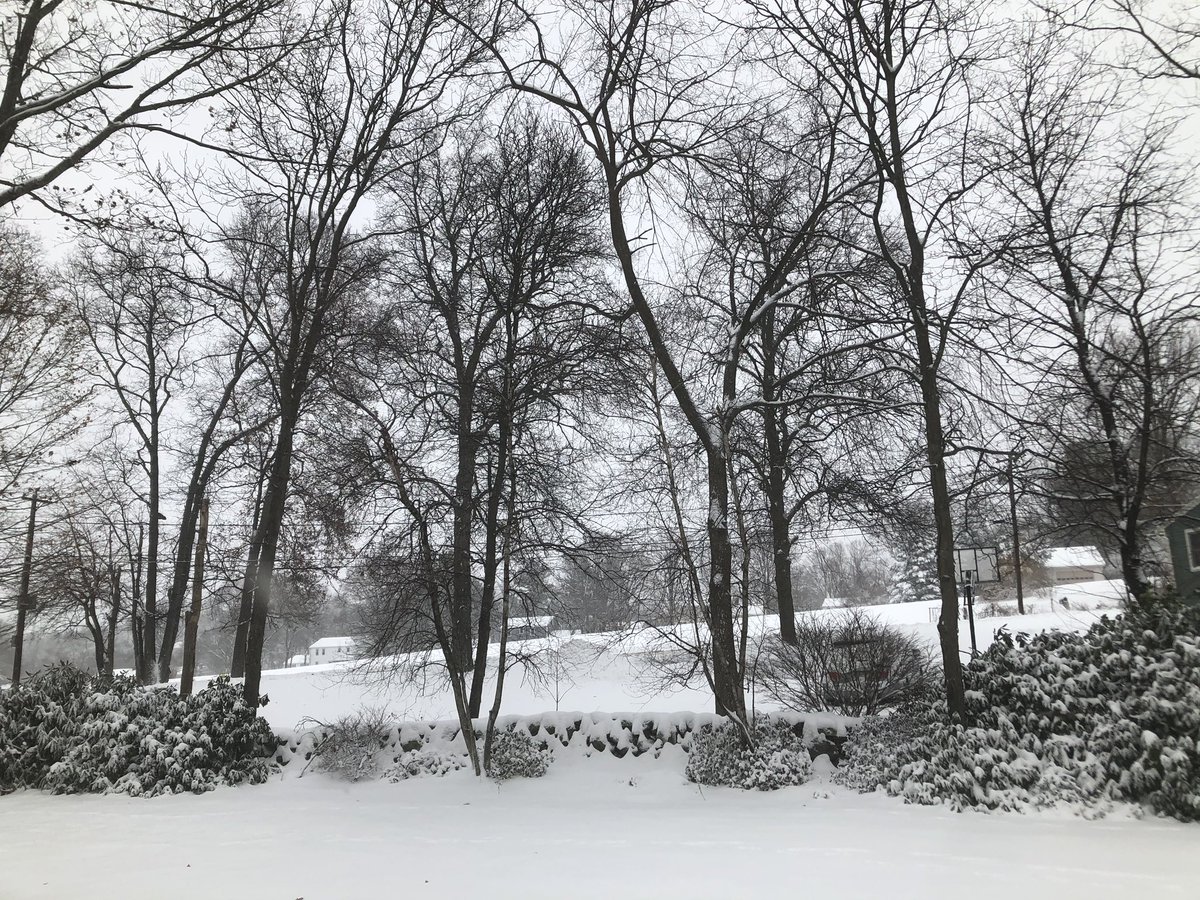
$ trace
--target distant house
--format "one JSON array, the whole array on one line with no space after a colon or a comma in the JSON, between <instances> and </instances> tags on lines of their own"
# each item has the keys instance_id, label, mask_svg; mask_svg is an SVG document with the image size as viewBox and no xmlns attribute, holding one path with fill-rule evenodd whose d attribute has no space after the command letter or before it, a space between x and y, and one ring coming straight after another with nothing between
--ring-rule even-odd
<instances>
[{"instance_id":1,"label":"distant house","mask_svg":"<svg viewBox=\"0 0 1200 900\"><path fill-rule=\"evenodd\" d=\"M284 667L293 667L308 665L308 656L306 652L305 654L290 655Z\"/></svg>"},{"instance_id":2,"label":"distant house","mask_svg":"<svg viewBox=\"0 0 1200 900\"><path fill-rule=\"evenodd\" d=\"M1096 547L1092 546L1051 547L1043 566L1053 586L1084 582L1104 580L1105 561Z\"/></svg>"},{"instance_id":3,"label":"distant house","mask_svg":"<svg viewBox=\"0 0 1200 900\"><path fill-rule=\"evenodd\" d=\"M1184 600L1193 604L1200 604L1200 503L1186 511L1165 528L1170 548L1175 585L1179 593Z\"/></svg>"},{"instance_id":4,"label":"distant house","mask_svg":"<svg viewBox=\"0 0 1200 900\"><path fill-rule=\"evenodd\" d=\"M821 609L843 609L853 605L849 598L841 597L826 597L822 602Z\"/></svg>"},{"instance_id":5,"label":"distant house","mask_svg":"<svg viewBox=\"0 0 1200 900\"><path fill-rule=\"evenodd\" d=\"M348 637L326 637L318 640L309 646L306 656L308 665L328 663L356 658L355 639Z\"/></svg>"},{"instance_id":6,"label":"distant house","mask_svg":"<svg viewBox=\"0 0 1200 900\"><path fill-rule=\"evenodd\" d=\"M556 626L556 617L551 615L510 618L508 625L508 639L515 641L549 637Z\"/></svg>"}]
</instances>

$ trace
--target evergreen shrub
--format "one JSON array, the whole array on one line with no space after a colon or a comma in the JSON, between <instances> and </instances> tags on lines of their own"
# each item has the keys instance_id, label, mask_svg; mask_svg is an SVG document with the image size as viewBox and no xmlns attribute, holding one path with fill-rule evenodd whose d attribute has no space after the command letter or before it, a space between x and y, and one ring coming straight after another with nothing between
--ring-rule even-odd
<instances>
[{"instance_id":1,"label":"evergreen shrub","mask_svg":"<svg viewBox=\"0 0 1200 900\"><path fill-rule=\"evenodd\" d=\"M46 789L55 793L114 792L140 796L185 792L203 793L221 784L262 783L271 771L270 757L278 743L268 725L242 700L241 691L225 677L215 678L206 688L185 699L172 688L145 689L123 675L106 682L65 663L47 669L0 694L0 793L22 788Z\"/></svg>"},{"instance_id":2,"label":"evergreen shrub","mask_svg":"<svg viewBox=\"0 0 1200 900\"><path fill-rule=\"evenodd\" d=\"M1115 801L1130 802L1155 813L1187 821L1200 820L1200 610L1160 601L1116 618L1103 618L1084 633L1049 632L1030 636L999 633L994 644L965 670L968 723L951 722L941 701L924 700L886 719L867 719L851 736L843 769L835 777L857 789L883 788L916 803L947 803L956 808L1017 810L1068 804L1084 815L1102 815Z\"/></svg>"},{"instance_id":3,"label":"evergreen shrub","mask_svg":"<svg viewBox=\"0 0 1200 900\"><path fill-rule=\"evenodd\" d=\"M758 718L750 729L749 742L735 723L727 722L714 727L707 725L693 735L686 770L687 779L702 785L735 787L750 790L770 790L805 783L812 775L811 756L789 723Z\"/></svg>"},{"instance_id":4,"label":"evergreen shrub","mask_svg":"<svg viewBox=\"0 0 1200 900\"><path fill-rule=\"evenodd\" d=\"M526 731L497 730L494 735L491 750L488 773L494 780L501 781L517 777L536 778L544 776L553 758L551 752L541 747Z\"/></svg>"}]
</instances>

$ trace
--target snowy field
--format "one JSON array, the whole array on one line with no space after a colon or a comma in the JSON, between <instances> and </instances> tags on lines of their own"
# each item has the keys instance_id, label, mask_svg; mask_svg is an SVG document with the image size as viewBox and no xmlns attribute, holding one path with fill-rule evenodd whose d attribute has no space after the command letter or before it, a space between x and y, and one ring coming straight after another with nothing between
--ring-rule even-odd
<instances>
[{"instance_id":1,"label":"snowy field","mask_svg":"<svg viewBox=\"0 0 1200 900\"><path fill-rule=\"evenodd\" d=\"M909 806L880 794L861 796L829 784L827 764L810 784L766 794L698 787L685 781L683 751L671 745L659 759L559 753L545 779L494 784L460 772L444 777L347 785L292 763L266 785L144 800L118 796L56 796L26 791L0 798L0 900L251 898L255 900L346 900L411 895L451 898L738 898L804 896L831 898L1061 900L1200 897L1200 826L1117 815L1094 823L1064 813L987 815ZM530 714L553 709L556 692L562 709L662 712L711 710L710 696L698 685L667 692L654 683L645 663L653 644L644 636L612 642L592 635L561 645L558 685L512 678L503 711ZM263 712L279 732L307 717L331 719L366 705L386 706L400 719L447 718L453 711L446 693L399 679L380 686L346 663L265 673L264 686L273 700ZM1002 623L1014 630L1084 627L1116 602L1116 586L1100 582L1055 593L1069 598L1070 610L1035 599L1033 616L979 619L978 636L985 646ZM877 608L879 615L932 641L936 634L926 604ZM773 618L756 619L757 630L774 628Z\"/></svg>"},{"instance_id":2,"label":"snowy field","mask_svg":"<svg viewBox=\"0 0 1200 900\"><path fill-rule=\"evenodd\" d=\"M684 781L682 753L655 759L561 759L543 780L483 784L462 772L440 779L344 785L318 775L286 776L265 786L144 800L115 796L50 796L28 792L0 798L0 896L6 900L137 900L163 897L172 900L349 900L387 896L463 898L737 898L782 897L1009 900L1195 899L1200 896L1200 828L1170 821L1114 819L1090 822L1068 816L956 814L941 808L910 807L886 796L849 794L819 781L769 794L698 788Z\"/></svg>"},{"instance_id":3,"label":"snowy field","mask_svg":"<svg viewBox=\"0 0 1200 900\"><path fill-rule=\"evenodd\" d=\"M686 687L663 685L650 656L660 644L650 632L631 636L583 635L566 642L550 640L515 642L512 646L535 657L542 671L558 677L536 679L517 668L505 682L504 713L533 714L559 708L563 710L623 712L712 711L711 694L700 679ZM392 678L381 679L376 667L344 662L263 672L262 689L270 699L262 714L277 731L290 731L306 718L329 722L364 706L386 708L396 720L454 719L453 694L432 675L427 679L415 676L410 667L401 667ZM1067 586L1054 591L1052 604L1046 594L1031 595L1028 615L976 618L977 643L984 650L1000 627L1032 633L1049 629L1082 630L1119 606L1123 583L1104 581ZM911 603L862 608L868 612L919 637L931 647L937 646L936 603ZM752 617L751 634L777 633L778 616ZM970 649L968 622L960 621L960 645L966 654ZM760 695L750 700L760 708L770 708ZM804 614L819 616L838 615L837 610ZM492 685L490 681L484 695L490 703ZM1066 597L1067 608L1056 602Z\"/></svg>"}]
</instances>

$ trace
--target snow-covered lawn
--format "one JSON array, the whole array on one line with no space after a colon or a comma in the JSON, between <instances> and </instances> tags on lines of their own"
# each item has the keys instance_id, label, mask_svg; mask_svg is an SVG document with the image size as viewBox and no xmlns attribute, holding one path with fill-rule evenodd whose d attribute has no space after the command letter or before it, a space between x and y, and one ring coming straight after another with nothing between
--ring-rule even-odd
<instances>
[{"instance_id":1,"label":"snow-covered lawn","mask_svg":"<svg viewBox=\"0 0 1200 900\"><path fill-rule=\"evenodd\" d=\"M58 796L26 791L0 798L0 900L250 898L254 900L344 900L398 896L514 898L772 897L1066 900L1200 898L1200 826L1118 815L1094 823L1063 813L986 815L910 806L882 795L859 796L829 784L827 765L805 786L767 794L700 788L685 781L683 750L670 745L659 759L560 752L545 779L494 784L459 771L447 777L345 785L293 762L267 784L145 800L116 796ZM557 691L562 709L674 713L711 710L711 697L701 684L670 691L652 682L645 636L612 643L588 635L557 646L563 661ZM397 719L449 718L453 712L448 692L405 679L379 684L346 663L264 673L264 688L273 699L263 712L277 731L287 732L305 717L329 720L368 705L387 706ZM1083 629L1115 600L1110 584L1068 588L1070 609L1035 599L1033 616L979 619L977 632L984 647L1002 623L1014 630ZM531 714L554 709L555 687L511 677L504 713ZM876 608L882 617L933 641L936 634L926 603ZM775 620L760 616L754 630L772 630Z\"/></svg>"},{"instance_id":2,"label":"snow-covered lawn","mask_svg":"<svg viewBox=\"0 0 1200 900\"><path fill-rule=\"evenodd\" d=\"M562 710L625 712L712 711L712 696L700 677L686 687L662 685L648 653L655 648L654 634L643 632L633 636L582 635L561 646L558 686L526 677L519 668L506 682L503 712L526 715L556 709L555 694ZM456 716L451 691L435 678L414 680L411 672L401 670L395 678L382 682L374 668L346 662L268 671L263 673L262 689L271 699L262 714L278 732L294 729L306 717L330 722L363 706L384 707L398 720L452 719ZM981 651L991 644L997 628L1034 633L1048 629L1081 630L1119 606L1122 583L1103 581L1065 586L1054 591L1052 604L1046 591L1031 596L1027 606L1032 612L1026 616L976 617L977 642ZM907 603L865 608L869 613L920 638L932 647L936 645L936 603ZM751 633L777 633L778 616L759 616L751 619ZM527 653L540 654L544 670L551 641L527 641L516 644ZM971 649L968 624L960 623L960 645L965 653ZM827 616L841 614L838 610L824 610L806 615ZM766 708L762 696L751 698L759 708ZM490 681L484 693L490 702L492 686ZM1069 600L1066 609L1056 602L1064 597Z\"/></svg>"},{"instance_id":3,"label":"snow-covered lawn","mask_svg":"<svg viewBox=\"0 0 1200 900\"><path fill-rule=\"evenodd\" d=\"M682 754L666 754L661 759L563 758L543 780L484 784L461 772L444 778L345 785L311 773L300 779L291 773L264 786L145 800L114 796L57 797L25 792L0 799L0 896L5 900L251 898L255 900L345 900L386 897L501 898L733 898L784 897L1007 900L1084 900L1200 897L1200 827L1166 821L1113 819L1091 822L1068 816L956 814L941 808L910 807L882 795L852 795L820 782L767 794L698 788L684 781Z\"/></svg>"}]
</instances>

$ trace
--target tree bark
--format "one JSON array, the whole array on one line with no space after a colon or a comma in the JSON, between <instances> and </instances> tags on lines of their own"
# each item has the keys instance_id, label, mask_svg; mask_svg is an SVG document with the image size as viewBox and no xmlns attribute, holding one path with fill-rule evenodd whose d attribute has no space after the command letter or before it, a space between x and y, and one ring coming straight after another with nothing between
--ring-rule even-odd
<instances>
[{"instance_id":1,"label":"tree bark","mask_svg":"<svg viewBox=\"0 0 1200 900\"><path fill-rule=\"evenodd\" d=\"M295 432L299 416L298 402L289 403L286 409L281 398L280 428L263 504L263 509L256 538L259 544L259 556L254 577L252 610L247 636L246 657L244 671L243 693L247 704L254 708L259 706L263 651L269 612L272 583L290 476Z\"/></svg>"},{"instance_id":2,"label":"tree bark","mask_svg":"<svg viewBox=\"0 0 1200 900\"><path fill-rule=\"evenodd\" d=\"M708 621L712 644L715 712L732 717L742 725L746 724L746 707L733 624L733 610L731 584L732 566L732 549L728 526L729 506L728 462L719 445L706 453L710 500L707 527L710 556L708 591Z\"/></svg>"},{"instance_id":3,"label":"tree bark","mask_svg":"<svg viewBox=\"0 0 1200 900\"><path fill-rule=\"evenodd\" d=\"M770 310L763 318L762 333L762 387L764 402L762 414L767 457L767 499L769 523L771 531L773 572L779 617L780 638L786 643L795 645L797 641L791 567L791 540L785 494L787 462L783 448L778 409L774 406L776 361L774 333L774 311Z\"/></svg>"},{"instance_id":4,"label":"tree bark","mask_svg":"<svg viewBox=\"0 0 1200 900\"><path fill-rule=\"evenodd\" d=\"M474 521L475 471L478 455L478 440L474 431L474 399L472 391L463 384L459 399L458 424L458 463L455 482L452 535L453 569L451 583L450 628L450 646L457 659L457 665L463 673L473 672L472 633L473 584L471 550Z\"/></svg>"},{"instance_id":5,"label":"tree bark","mask_svg":"<svg viewBox=\"0 0 1200 900\"><path fill-rule=\"evenodd\" d=\"M109 571L111 594L111 603L109 616L105 658L105 668L102 674L109 679L113 678L115 667L115 642L120 606L120 584L121 572L120 568L110 566Z\"/></svg>"},{"instance_id":6,"label":"tree bark","mask_svg":"<svg viewBox=\"0 0 1200 900\"><path fill-rule=\"evenodd\" d=\"M38 489L34 488L30 500L30 506L17 606L17 618L14 639L14 657L11 684L15 687L20 684L22 672L25 627L27 613L31 603L29 592L32 564L32 555L38 503Z\"/></svg>"},{"instance_id":7,"label":"tree bark","mask_svg":"<svg viewBox=\"0 0 1200 900\"><path fill-rule=\"evenodd\" d=\"M152 406L151 435L150 445L147 449L149 458L149 490L145 589L143 607L142 661L139 667L141 682L146 685L154 682L156 673L158 557L160 533L160 464L158 456L159 432L157 393L152 391L150 397ZM150 378L154 379L154 367L151 363Z\"/></svg>"},{"instance_id":8,"label":"tree bark","mask_svg":"<svg viewBox=\"0 0 1200 900\"><path fill-rule=\"evenodd\" d=\"M196 546L194 575L192 581L192 592L191 605L186 619L180 689L180 697L189 697L192 691L196 659L196 648L198 633L198 626L201 610L205 554L207 545L209 503L207 498L203 498L200 505L199 516L199 531Z\"/></svg>"},{"instance_id":9,"label":"tree bark","mask_svg":"<svg viewBox=\"0 0 1200 900\"><path fill-rule=\"evenodd\" d=\"M958 593L955 571L952 507L945 465L945 440L942 423L940 388L933 362L933 354L927 332L916 329L921 390L936 539L935 555L941 604L938 628L948 707L952 714L964 721L966 713L964 687L958 639Z\"/></svg>"},{"instance_id":10,"label":"tree bark","mask_svg":"<svg viewBox=\"0 0 1200 900\"><path fill-rule=\"evenodd\" d=\"M503 416L500 422L500 445L497 452L494 481L489 496L485 522L485 537L483 579L479 616L477 624L474 668L470 690L469 707L474 718L480 715L483 689L486 673L491 623L499 565L498 556L498 533L499 511L501 501L503 476L507 464L508 452L505 443L505 431L508 426Z\"/></svg>"}]
</instances>

